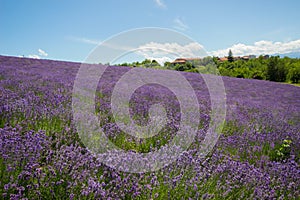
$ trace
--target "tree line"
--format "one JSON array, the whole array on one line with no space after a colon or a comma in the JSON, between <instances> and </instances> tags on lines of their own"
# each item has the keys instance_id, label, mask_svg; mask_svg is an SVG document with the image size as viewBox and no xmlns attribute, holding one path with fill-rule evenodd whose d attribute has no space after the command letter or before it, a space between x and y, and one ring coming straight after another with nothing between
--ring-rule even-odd
<instances>
[{"instance_id":1,"label":"tree line","mask_svg":"<svg viewBox=\"0 0 300 200\"><path fill-rule=\"evenodd\" d=\"M300 59L296 58L292 58L286 57L282 58L278 56L271 56L266 58L265 56L260 56L257 58L253 58L248 60L238 59L237 60L232 56L232 52L230 51L226 61L221 61L216 57L206 57L199 60L189 61L183 64L182 63L178 64L170 62L165 62L164 65L160 65L156 60L145 59L143 62L124 63L119 66L127 66L140 67L162 69L166 69L189 72L208 74L213 74L240 78L255 79L266 80L278 82L300 83Z\"/></svg>"}]
</instances>

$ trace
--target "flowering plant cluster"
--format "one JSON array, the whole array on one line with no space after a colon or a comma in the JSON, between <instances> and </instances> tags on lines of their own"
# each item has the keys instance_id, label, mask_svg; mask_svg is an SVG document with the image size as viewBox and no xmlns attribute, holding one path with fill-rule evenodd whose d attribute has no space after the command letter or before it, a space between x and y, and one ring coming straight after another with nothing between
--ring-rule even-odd
<instances>
[{"instance_id":1,"label":"flowering plant cluster","mask_svg":"<svg viewBox=\"0 0 300 200\"><path fill-rule=\"evenodd\" d=\"M300 193L300 89L294 86L257 80L247 80L222 77L226 88L227 114L222 134L213 150L204 158L197 157L199 146L208 129L211 115L209 93L200 74L182 73L192 86L197 96L200 109L200 121L197 134L193 143L172 163L154 172L134 173L119 171L105 165L86 148L78 135L72 114L72 88L80 63L76 63L8 57L0 56L0 199L299 199ZM130 107L131 116L139 125L147 124L150 106L158 102L165 107L168 118L167 123L158 134L150 138L136 138L123 132L116 124L111 112L110 98L115 84L131 68L110 66L99 81L95 101L95 111L100 120L100 124L108 138L117 146L127 151L143 153L161 149L174 138L178 129L181 116L179 103L173 93L166 88L155 85L146 85L138 89L132 96Z\"/></svg>"}]
</instances>

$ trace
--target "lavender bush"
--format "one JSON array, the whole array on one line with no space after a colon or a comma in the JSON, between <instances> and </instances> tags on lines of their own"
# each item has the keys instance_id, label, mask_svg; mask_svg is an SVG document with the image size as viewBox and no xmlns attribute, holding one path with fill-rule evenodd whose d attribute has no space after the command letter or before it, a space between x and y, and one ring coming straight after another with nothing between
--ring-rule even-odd
<instances>
[{"instance_id":1,"label":"lavender bush","mask_svg":"<svg viewBox=\"0 0 300 200\"><path fill-rule=\"evenodd\" d=\"M192 86L196 93L201 111L199 130L194 143L173 163L157 171L134 174L117 171L104 165L92 155L80 140L72 117L71 102L74 79L81 64L67 62L19 58L0 56L0 170L0 187L1 199L299 199L300 195L300 132L300 88L293 86L263 81L238 79L223 77L227 98L227 115L223 133L213 151L204 158L197 158L197 151L208 127L210 119L210 105L209 94L201 75L193 73L182 73ZM159 134L152 138L138 139L123 132L116 125L110 110L110 99L114 85L130 68L110 66L99 82L95 102L96 112L108 138L125 151L148 152L162 147L172 139L178 130L180 117L179 103L173 93L158 85L147 85L140 88L135 92L130 103L131 113L136 122L142 125L148 123L148 110L151 105L158 102L162 103L167 111L168 123Z\"/></svg>"}]
</instances>

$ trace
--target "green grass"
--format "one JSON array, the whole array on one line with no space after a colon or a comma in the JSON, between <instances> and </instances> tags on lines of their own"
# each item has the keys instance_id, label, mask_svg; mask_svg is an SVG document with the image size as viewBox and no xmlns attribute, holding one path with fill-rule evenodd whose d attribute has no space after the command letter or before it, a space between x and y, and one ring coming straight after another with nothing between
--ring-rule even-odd
<instances>
[{"instance_id":1,"label":"green grass","mask_svg":"<svg viewBox=\"0 0 300 200\"><path fill-rule=\"evenodd\" d=\"M293 83L287 82L283 82L283 84L287 84L295 86L300 87L300 83Z\"/></svg>"}]
</instances>

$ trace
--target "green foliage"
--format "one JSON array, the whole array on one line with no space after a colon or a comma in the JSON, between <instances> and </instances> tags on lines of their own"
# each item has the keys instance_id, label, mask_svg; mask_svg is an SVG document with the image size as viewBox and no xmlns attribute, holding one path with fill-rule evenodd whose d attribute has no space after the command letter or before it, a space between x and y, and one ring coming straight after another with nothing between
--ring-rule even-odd
<instances>
[{"instance_id":1,"label":"green foliage","mask_svg":"<svg viewBox=\"0 0 300 200\"><path fill-rule=\"evenodd\" d=\"M145 59L144 61L140 62L136 61L138 62L129 63L125 62L126 63L119 64L119 66L126 66L137 67L152 68L161 68L161 65L155 60Z\"/></svg>"},{"instance_id":2,"label":"green foliage","mask_svg":"<svg viewBox=\"0 0 300 200\"><path fill-rule=\"evenodd\" d=\"M268 80L273 81L280 82L284 82L286 80L287 70L285 70L285 64L282 59L278 58L280 57L278 56L274 57L271 57L267 66L267 74Z\"/></svg>"},{"instance_id":3,"label":"green foliage","mask_svg":"<svg viewBox=\"0 0 300 200\"><path fill-rule=\"evenodd\" d=\"M230 48L228 55L228 60L229 62L233 62L234 60L233 54Z\"/></svg>"},{"instance_id":4,"label":"green foliage","mask_svg":"<svg viewBox=\"0 0 300 200\"><path fill-rule=\"evenodd\" d=\"M292 64L291 67L288 72L287 76L288 80L292 82L293 83L299 83L300 81L300 63L298 62L299 63Z\"/></svg>"},{"instance_id":5,"label":"green foliage","mask_svg":"<svg viewBox=\"0 0 300 200\"><path fill-rule=\"evenodd\" d=\"M193 63L188 62L185 64L176 64L174 69L177 71L188 71L196 67L192 64Z\"/></svg>"},{"instance_id":6,"label":"green foliage","mask_svg":"<svg viewBox=\"0 0 300 200\"><path fill-rule=\"evenodd\" d=\"M298 83L300 79L300 60L286 57L281 59L279 56L267 58L269 57L260 56L256 59L244 60L237 60L232 62L226 61L222 62L215 59L214 60L221 75L223 76L227 76L241 78L257 79L262 80L267 80L279 82L287 82L289 81L293 83Z\"/></svg>"},{"instance_id":7,"label":"green foliage","mask_svg":"<svg viewBox=\"0 0 300 200\"><path fill-rule=\"evenodd\" d=\"M260 71L256 71L252 72L252 74L251 78L253 79L264 80L267 78L264 76L264 73Z\"/></svg>"},{"instance_id":8,"label":"green foliage","mask_svg":"<svg viewBox=\"0 0 300 200\"><path fill-rule=\"evenodd\" d=\"M286 159L290 156L291 146L290 146L292 142L291 140L286 139L284 140L283 140L282 144L275 146L275 147L271 153L270 155L270 159L274 161L282 161Z\"/></svg>"},{"instance_id":9,"label":"green foliage","mask_svg":"<svg viewBox=\"0 0 300 200\"><path fill-rule=\"evenodd\" d=\"M170 69L172 64L171 62L166 62L165 61L164 66L166 69Z\"/></svg>"},{"instance_id":10,"label":"green foliage","mask_svg":"<svg viewBox=\"0 0 300 200\"><path fill-rule=\"evenodd\" d=\"M287 82L296 83L296 84L300 82L300 59L284 57L283 59L278 56L259 56L258 58L246 60L239 59L235 59L231 50L230 49L228 56L228 61L219 61L217 57L205 57L201 59L190 60L183 64L174 64L170 62L165 62L162 67L156 60L145 59L143 62L123 63L119 66L128 66L149 68L160 69L165 69L189 72L207 74L211 74L241 78L264 80L267 80L279 82Z\"/></svg>"}]
</instances>

